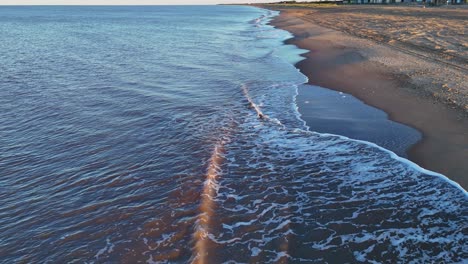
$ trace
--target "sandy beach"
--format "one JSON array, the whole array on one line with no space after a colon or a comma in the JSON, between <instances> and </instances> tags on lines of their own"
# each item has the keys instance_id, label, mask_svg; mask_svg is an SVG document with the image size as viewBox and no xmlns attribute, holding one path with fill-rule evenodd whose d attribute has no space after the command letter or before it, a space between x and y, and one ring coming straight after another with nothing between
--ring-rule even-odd
<instances>
[{"instance_id":1,"label":"sandy beach","mask_svg":"<svg viewBox=\"0 0 468 264\"><path fill-rule=\"evenodd\" d=\"M303 55L306 59L296 65L309 79L310 84L348 93L370 105L386 112L391 120L413 127L422 133L422 141L409 147L408 158L423 167L443 174L457 182L466 189L468 188L468 121L468 50L468 40L466 36L468 11L467 7L457 8L428 8L404 6L347 6L289 7L270 5L262 5L261 7L282 11L280 15L271 24L291 32L295 37L286 42L310 51Z\"/></svg>"}]
</instances>

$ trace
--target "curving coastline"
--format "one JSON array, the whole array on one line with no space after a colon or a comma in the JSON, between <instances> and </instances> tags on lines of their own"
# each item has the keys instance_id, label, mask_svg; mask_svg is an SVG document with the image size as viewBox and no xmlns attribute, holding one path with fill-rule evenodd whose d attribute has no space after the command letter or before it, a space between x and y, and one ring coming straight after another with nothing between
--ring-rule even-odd
<instances>
[{"instance_id":1,"label":"curving coastline","mask_svg":"<svg viewBox=\"0 0 468 264\"><path fill-rule=\"evenodd\" d=\"M413 127L422 133L422 140L410 147L407 153L409 159L420 166L443 174L458 183L464 188L468 188L468 164L464 161L468 160L468 116L463 106L463 101L466 97L465 85L468 81L463 71L463 60L455 61L462 69L450 68L450 74L438 72L432 75L433 70L444 66L440 60L432 60L412 54L411 48L399 46L385 45L371 38L366 39L343 29L346 33L336 30L319 24L321 8L287 8L269 5L257 5L259 7L282 12L270 23L276 27L289 31L295 36L285 42L309 51L304 54L305 59L295 66L309 78L308 83L351 94L369 105L385 111L391 120ZM402 7L408 12L416 9L409 7ZM449 83L451 88L447 89L447 85L443 85L444 82ZM328 21L326 26L331 25L333 21ZM439 93L439 90L445 90L445 94ZM434 53L430 56L440 56ZM457 99L450 99L453 95ZM358 12L356 9L349 12Z\"/></svg>"}]
</instances>

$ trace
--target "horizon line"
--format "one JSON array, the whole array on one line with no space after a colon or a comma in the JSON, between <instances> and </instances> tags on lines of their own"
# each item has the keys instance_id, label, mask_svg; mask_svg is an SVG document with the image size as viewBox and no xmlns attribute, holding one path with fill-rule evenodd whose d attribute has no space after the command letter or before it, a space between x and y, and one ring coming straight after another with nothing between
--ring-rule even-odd
<instances>
[{"instance_id":1,"label":"horizon line","mask_svg":"<svg viewBox=\"0 0 468 264\"><path fill-rule=\"evenodd\" d=\"M252 4L250 3L216 3L212 4L0 4L0 6L207 6L226 5L241 5Z\"/></svg>"}]
</instances>

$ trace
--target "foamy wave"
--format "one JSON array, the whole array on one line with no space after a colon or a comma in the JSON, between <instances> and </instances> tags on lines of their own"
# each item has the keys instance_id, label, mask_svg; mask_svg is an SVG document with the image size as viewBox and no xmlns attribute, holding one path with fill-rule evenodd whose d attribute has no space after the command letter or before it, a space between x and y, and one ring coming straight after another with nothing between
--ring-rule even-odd
<instances>
[{"instance_id":1,"label":"foamy wave","mask_svg":"<svg viewBox=\"0 0 468 264\"><path fill-rule=\"evenodd\" d=\"M216 213L223 216L222 229L213 230L211 235L217 244L229 243L234 248L251 252L249 256L228 255L231 260L243 262L259 259L271 262L279 256L291 261L318 259L331 262L336 256L355 261L382 261L386 260L405 261L416 259L423 261L459 261L463 259L464 245L464 236L460 226L468 218L466 210L467 202L465 193L437 177L430 178L420 170L396 159L389 152L367 144L332 135L319 134L302 130L289 130L271 123L253 124L261 122L253 115L247 116L238 139L226 145L226 160L230 161L222 166L229 173L220 180L220 189L215 202L220 205ZM449 246L451 253L439 254ZM421 251L428 242L431 247ZM242 142L242 147L237 145L237 141Z\"/></svg>"},{"instance_id":2,"label":"foamy wave","mask_svg":"<svg viewBox=\"0 0 468 264\"><path fill-rule=\"evenodd\" d=\"M224 220L219 226L211 230L209 237L216 245L230 245L222 251L211 256L227 263L291 261L340 262L450 262L461 262L467 259L462 252L466 252L465 237L461 227L468 219L466 191L444 176L424 169L390 151L368 142L350 139L343 136L311 132L299 115L295 101L298 84L288 82L268 84L251 82L242 86L243 93L249 103L242 120L231 142L225 145L225 161L222 165L223 176L219 181L219 190L215 200L218 207L214 215ZM277 119L279 123L263 121ZM241 255L234 252L246 252Z\"/></svg>"},{"instance_id":3,"label":"foamy wave","mask_svg":"<svg viewBox=\"0 0 468 264\"><path fill-rule=\"evenodd\" d=\"M196 157L203 156L204 170L190 170L191 164L176 178L166 179L177 186L163 194L165 201L154 208L154 219L148 219L140 230L135 231L137 239L113 246L103 241L96 258L102 259L113 252L128 252L127 260L143 256L148 263L173 262L265 263L282 262L342 263L347 262L464 262L467 249L463 227L468 219L466 191L441 175L427 171L387 150L368 142L353 140L341 136L311 132L300 116L296 102L298 85L304 82L304 77L293 66L274 56L274 51L264 54L264 49L258 53L231 56L236 61L252 60L259 67L280 65L284 72L273 72L270 80L252 78L242 79L241 84L223 94L232 93L232 98L216 107L228 113L221 119L218 111L203 113L208 121L196 126L191 123L192 107L181 117L174 118L173 125L182 122L191 131L209 131L211 140L203 146L211 152L211 158L196 152ZM272 13L250 22L256 26L248 34L268 35L282 38L286 34L275 34L274 29L266 24Z\"/></svg>"},{"instance_id":4,"label":"foamy wave","mask_svg":"<svg viewBox=\"0 0 468 264\"><path fill-rule=\"evenodd\" d=\"M281 103L277 101L290 97L293 90L293 102L283 102L292 106L292 112L296 115L296 119L302 123L302 126L298 126L299 129L303 129L310 132L310 128L302 118L298 109L298 105L296 100L298 93L298 86L300 83L293 84L289 83L284 84L276 84L269 87L269 88L273 88L276 86L289 86L289 90L279 92L280 96L270 96L265 100L270 100L269 105L275 105ZM467 195L467 191L462 188L458 183L453 181L444 175L425 169L414 163L406 159L401 157L389 150L381 147L371 142L360 140L351 139L340 135L321 133L325 136L330 135L339 137L343 139L369 145L389 153L392 158L404 163L425 174L442 178L457 188L463 191ZM269 21L276 16L279 15L279 12L271 12L273 11L262 9L269 13L266 15L262 15L261 18L258 22L266 26ZM285 54L286 57L304 54L305 50L300 49L293 45L287 45L295 48L287 50L288 54ZM286 33L282 37L278 36L276 37L284 40L292 36L290 33L280 29L275 28L273 31ZM308 82L308 77L300 73L304 78L304 83ZM269 20L264 21L264 17ZM285 57L285 61L289 61ZM292 128L295 126L287 126Z\"/></svg>"},{"instance_id":5,"label":"foamy wave","mask_svg":"<svg viewBox=\"0 0 468 264\"><path fill-rule=\"evenodd\" d=\"M193 257L192 263L198 263L200 264L207 263L209 255L210 231L212 219L214 212L214 203L219 189L218 178L221 173L221 167L223 159L224 145L226 142L222 141L216 145L210 160L203 189L201 196L200 213L197 221L194 235L195 245L195 253Z\"/></svg>"}]
</instances>

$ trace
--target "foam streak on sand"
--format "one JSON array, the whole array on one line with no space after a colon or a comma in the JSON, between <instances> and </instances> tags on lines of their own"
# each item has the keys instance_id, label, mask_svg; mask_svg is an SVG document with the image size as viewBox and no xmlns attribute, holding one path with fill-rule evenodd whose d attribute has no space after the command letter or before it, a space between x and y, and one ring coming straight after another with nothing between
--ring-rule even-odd
<instances>
[{"instance_id":1,"label":"foam streak on sand","mask_svg":"<svg viewBox=\"0 0 468 264\"><path fill-rule=\"evenodd\" d=\"M223 160L223 156L224 148L223 149L224 142L221 142L216 145L211 157L208 168L201 198L200 211L196 225L196 230L194 234L195 246L194 250L195 250L192 263L196 263L200 264L207 263L207 259L209 255L209 231L214 210L215 203L214 198L216 197L219 187L217 179L220 174L220 166Z\"/></svg>"}]
</instances>

